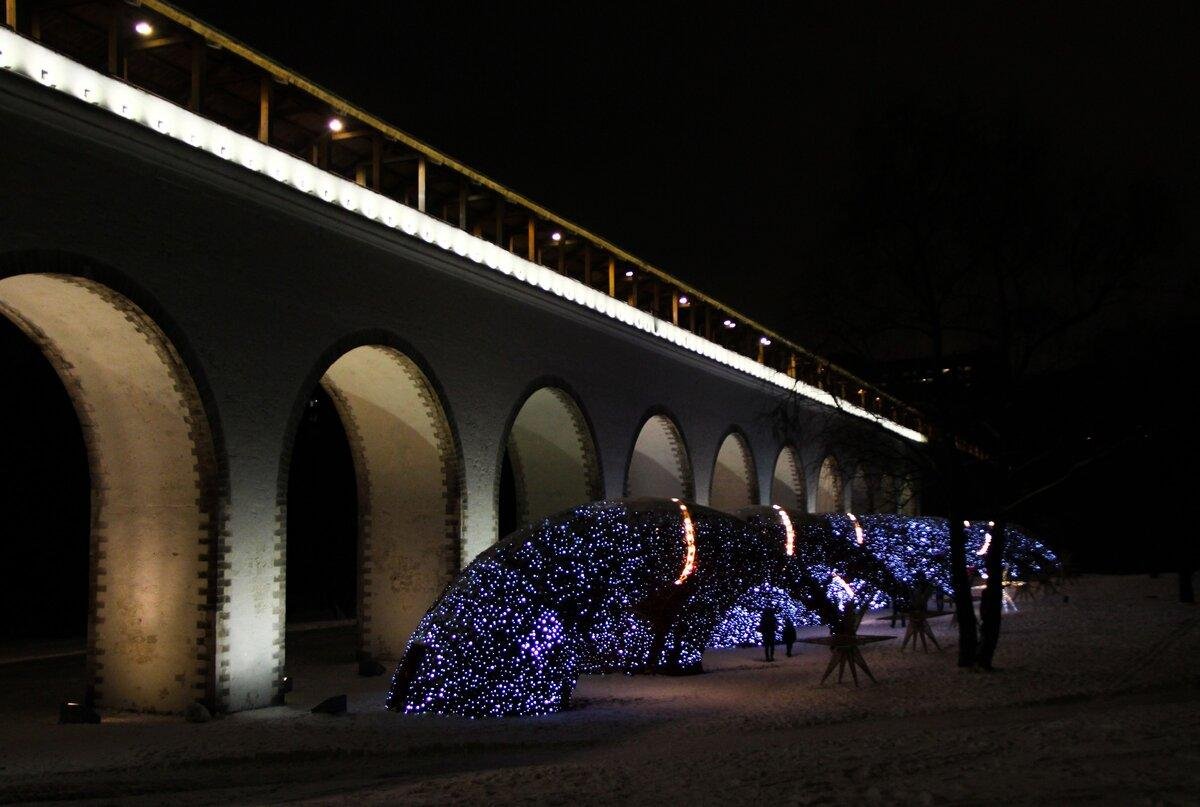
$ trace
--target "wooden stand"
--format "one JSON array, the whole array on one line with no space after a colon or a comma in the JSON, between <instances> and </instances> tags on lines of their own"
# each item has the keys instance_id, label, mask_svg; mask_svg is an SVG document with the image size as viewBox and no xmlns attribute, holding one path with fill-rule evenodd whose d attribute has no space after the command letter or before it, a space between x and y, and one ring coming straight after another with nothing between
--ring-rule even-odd
<instances>
[{"instance_id":1,"label":"wooden stand","mask_svg":"<svg viewBox=\"0 0 1200 807\"><path fill-rule=\"evenodd\" d=\"M821 680L822 685L837 666L838 672L838 682L842 682L847 666L850 671L856 687L858 683L856 668L861 669L873 683L878 683L866 664L859 648L862 645L895 638L891 636L846 634L836 634L831 636L803 639L806 643L830 646L831 656L830 661Z\"/></svg>"},{"instance_id":2,"label":"wooden stand","mask_svg":"<svg viewBox=\"0 0 1200 807\"><path fill-rule=\"evenodd\" d=\"M940 652L941 648L928 623L929 618L950 615L946 612L913 611L907 613L908 623L902 645L901 651L905 650L911 641L914 652L919 638L924 652L929 652L928 642L931 642Z\"/></svg>"}]
</instances>

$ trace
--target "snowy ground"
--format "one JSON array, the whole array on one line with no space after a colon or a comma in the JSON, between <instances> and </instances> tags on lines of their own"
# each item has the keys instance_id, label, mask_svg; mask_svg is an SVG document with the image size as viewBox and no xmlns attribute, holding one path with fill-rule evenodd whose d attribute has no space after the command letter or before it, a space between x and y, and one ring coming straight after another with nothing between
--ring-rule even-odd
<instances>
[{"instance_id":1,"label":"snowy ground","mask_svg":"<svg viewBox=\"0 0 1200 807\"><path fill-rule=\"evenodd\" d=\"M285 801L358 804L509 803L662 804L723 802L934 804L1066 802L1200 804L1200 609L1174 603L1174 578L1082 578L1064 589L1071 602L1044 599L1007 616L994 674L957 670L952 650L928 654L900 653L898 640L869 646L864 653L880 684L817 684L829 653L803 644L797 657L767 665L751 650L711 652L705 656L706 675L686 678L600 676L581 681L573 711L540 719L478 721L393 715L380 708L387 678L360 679L343 659L351 648L344 629L289 636L289 651L297 686L287 706L238 714L197 726L169 718L109 714L100 726L56 726L55 706L83 671L80 658L60 657L0 665L0 802L60 798L137 803L255 803ZM348 693L351 713L341 717L312 716L307 709L325 696ZM948 618L934 628L946 647L954 643ZM900 634L875 621L864 631Z\"/></svg>"}]
</instances>

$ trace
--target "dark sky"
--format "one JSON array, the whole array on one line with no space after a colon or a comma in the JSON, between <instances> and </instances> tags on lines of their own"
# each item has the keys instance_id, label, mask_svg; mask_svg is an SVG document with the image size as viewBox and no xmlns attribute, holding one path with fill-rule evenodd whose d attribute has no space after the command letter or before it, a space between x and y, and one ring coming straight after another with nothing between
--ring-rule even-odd
<instances>
[{"instance_id":1,"label":"dark sky","mask_svg":"<svg viewBox=\"0 0 1200 807\"><path fill-rule=\"evenodd\" d=\"M705 13L697 3L660 6L558 3L344 2L304 14L291 2L211 3L184 0L180 5L227 32L514 189L758 318L787 327L786 290L821 278L806 276L802 253L829 228L831 212L854 188L857 164L851 144L855 130L896 100L911 94L960 98L980 108L1024 121L1045 137L1051 154L1108 174L1155 175L1189 194L1200 173L1195 156L1198 15L1186 4L945 3L743 4Z\"/></svg>"}]
</instances>

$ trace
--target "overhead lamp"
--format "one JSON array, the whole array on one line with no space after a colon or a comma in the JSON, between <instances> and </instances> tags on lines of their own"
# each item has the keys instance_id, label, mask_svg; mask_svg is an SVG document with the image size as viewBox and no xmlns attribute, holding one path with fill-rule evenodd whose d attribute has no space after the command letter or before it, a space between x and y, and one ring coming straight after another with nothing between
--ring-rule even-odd
<instances>
[{"instance_id":1,"label":"overhead lamp","mask_svg":"<svg viewBox=\"0 0 1200 807\"><path fill-rule=\"evenodd\" d=\"M737 323L729 319L725 319L722 324L724 328L729 329L736 328Z\"/></svg>"},{"instance_id":2,"label":"overhead lamp","mask_svg":"<svg viewBox=\"0 0 1200 807\"><path fill-rule=\"evenodd\" d=\"M344 122L340 119L335 117L328 120L328 128L333 132L341 132L344 128Z\"/></svg>"},{"instance_id":3,"label":"overhead lamp","mask_svg":"<svg viewBox=\"0 0 1200 807\"><path fill-rule=\"evenodd\" d=\"M678 299L679 305L683 306L687 306L690 304L689 299L686 295L681 295Z\"/></svg>"},{"instance_id":4,"label":"overhead lamp","mask_svg":"<svg viewBox=\"0 0 1200 807\"><path fill-rule=\"evenodd\" d=\"M135 23L134 28L136 33L142 36L149 36L154 33L154 28L150 23L144 20L140 20Z\"/></svg>"},{"instance_id":5,"label":"overhead lamp","mask_svg":"<svg viewBox=\"0 0 1200 807\"><path fill-rule=\"evenodd\" d=\"M634 271L632 270L626 270L624 274L625 278L633 278L634 276Z\"/></svg>"},{"instance_id":6,"label":"overhead lamp","mask_svg":"<svg viewBox=\"0 0 1200 807\"><path fill-rule=\"evenodd\" d=\"M562 236L561 232L556 231L551 234L551 240L555 242L559 242L562 240Z\"/></svg>"},{"instance_id":7,"label":"overhead lamp","mask_svg":"<svg viewBox=\"0 0 1200 807\"><path fill-rule=\"evenodd\" d=\"M763 346L768 346L772 344L772 340L766 336L761 336L758 342Z\"/></svg>"}]
</instances>

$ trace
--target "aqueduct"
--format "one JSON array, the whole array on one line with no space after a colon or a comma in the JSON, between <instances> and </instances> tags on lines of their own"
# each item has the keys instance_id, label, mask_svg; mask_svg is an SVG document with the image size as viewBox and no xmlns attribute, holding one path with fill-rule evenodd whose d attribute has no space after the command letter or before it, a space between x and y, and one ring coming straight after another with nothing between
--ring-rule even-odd
<instances>
[{"instance_id":1,"label":"aqueduct","mask_svg":"<svg viewBox=\"0 0 1200 807\"><path fill-rule=\"evenodd\" d=\"M331 401L353 470L353 548L355 615L362 654L394 660L423 612L461 568L510 529L589 500L627 496L678 497L730 511L758 504L830 513L869 499L868 506L915 511L915 491L877 468L843 468L833 446L814 438L823 423L850 424L865 441L922 441L921 424L902 404L664 273L458 164L163 3L145 0L139 9L102 3L20 4L0 34L0 313L33 344L59 377L79 421L90 477L88 690L101 707L177 712L196 699L227 711L271 704L286 664L289 509L296 510L295 449L314 401ZM797 402L808 436L782 433L770 416L783 399ZM133 14L150 16L164 37L140 44L130 26ZM203 80L219 68L227 74L218 88Z\"/></svg>"}]
</instances>

